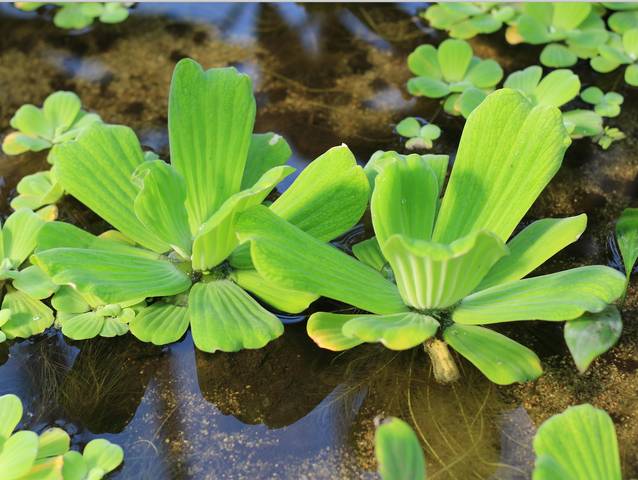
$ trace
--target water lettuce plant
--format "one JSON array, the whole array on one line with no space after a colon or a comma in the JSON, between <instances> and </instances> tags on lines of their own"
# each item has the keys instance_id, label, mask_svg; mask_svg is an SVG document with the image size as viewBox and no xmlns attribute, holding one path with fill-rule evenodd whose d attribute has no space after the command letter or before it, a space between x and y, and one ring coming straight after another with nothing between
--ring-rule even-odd
<instances>
[{"instance_id":1,"label":"water lettuce plant","mask_svg":"<svg viewBox=\"0 0 638 480\"><path fill-rule=\"evenodd\" d=\"M407 150L422 149L431 149L433 146L433 142L441 136L441 130L436 124L423 122L423 124L416 117L407 117L399 122L396 126L396 130L399 135L407 139L405 146Z\"/></svg>"},{"instance_id":2,"label":"water lettuce plant","mask_svg":"<svg viewBox=\"0 0 638 480\"><path fill-rule=\"evenodd\" d=\"M124 457L123 450L118 446L104 439L96 439L89 442L85 447L82 453L70 450L70 436L60 428L50 428L39 434L25 430L15 431L23 415L23 407L19 398L11 394L0 396L0 468L3 480L99 480L117 468L122 462Z\"/></svg>"},{"instance_id":3,"label":"water lettuce plant","mask_svg":"<svg viewBox=\"0 0 638 480\"><path fill-rule=\"evenodd\" d=\"M57 27L65 29L83 29L93 24L96 19L103 23L113 24L122 22L128 18L129 14L129 7L133 4L131 3L116 1L110 2L79 2L75 3L59 2L52 3L40 2L16 2L15 5L18 9L25 11L32 11L44 6L58 7L53 17L53 22Z\"/></svg>"},{"instance_id":4,"label":"water lettuce plant","mask_svg":"<svg viewBox=\"0 0 638 480\"><path fill-rule=\"evenodd\" d=\"M446 30L451 38L468 39L480 34L487 34L495 32L501 29L504 23L513 19L518 12L513 5L504 5L500 2L457 2L455 3L436 3L431 5L421 16L427 20L432 27L442 30Z\"/></svg>"},{"instance_id":5,"label":"water lettuce plant","mask_svg":"<svg viewBox=\"0 0 638 480\"><path fill-rule=\"evenodd\" d=\"M621 480L621 465L614 425L610 417L604 410L598 409L588 404L570 407L562 413L552 416L539 427L533 442L533 446L536 457L533 475L534 480L568 479L573 480Z\"/></svg>"},{"instance_id":6,"label":"water lettuce plant","mask_svg":"<svg viewBox=\"0 0 638 480\"><path fill-rule=\"evenodd\" d=\"M407 423L398 418L391 417L379 422L376 418L375 449L375 454L378 464L378 472L383 480L424 480L426 476L426 467L425 460L421 446L415 433Z\"/></svg>"},{"instance_id":7,"label":"water lettuce plant","mask_svg":"<svg viewBox=\"0 0 638 480\"><path fill-rule=\"evenodd\" d=\"M491 92L503 77L503 70L497 62L491 59L481 59L473 55L472 47L465 40L447 39L440 44L438 49L431 45L422 45L416 48L408 57L408 66L410 70L416 77L409 79L407 86L408 90L412 95L438 99L445 99L444 106L445 111L451 114L459 115L464 106L460 103L462 98L461 94L467 89L472 88L487 92Z\"/></svg>"},{"instance_id":8,"label":"water lettuce plant","mask_svg":"<svg viewBox=\"0 0 638 480\"><path fill-rule=\"evenodd\" d=\"M621 106L624 101L624 97L620 94L616 92L604 92L599 88L595 86L590 86L582 91L580 94L582 100L594 106L594 112L602 117L617 117L621 111Z\"/></svg>"},{"instance_id":9,"label":"water lettuce plant","mask_svg":"<svg viewBox=\"0 0 638 480\"><path fill-rule=\"evenodd\" d=\"M37 253L31 258L59 285L76 290L86 301L60 307L60 313L73 314L77 328L67 326L70 317L60 319L64 331L72 335L104 334L105 319L117 318L120 330L127 319L132 333L141 340L163 345L180 339L190 325L194 343L201 350L209 352L259 348L283 333L282 322L250 296L247 291L279 310L295 313L302 311L318 296L285 288L260 276L252 266L248 246L241 247L236 234L236 221L241 212L264 201L280 181L295 169L285 165L291 150L280 136L273 134L253 134L255 103L250 78L230 67L205 71L195 62L186 58L176 65L170 90L168 117L171 163L145 159L135 132L124 126L96 124L82 132L75 141L55 146L50 153L63 188L120 232L100 238L65 223L53 222L39 233ZM269 206L269 211L297 225L316 241L329 241L350 229L364 213L370 192L367 178L347 146L332 148L306 168L286 191Z\"/></svg>"},{"instance_id":10,"label":"water lettuce plant","mask_svg":"<svg viewBox=\"0 0 638 480\"><path fill-rule=\"evenodd\" d=\"M254 207L241 215L236 229L242 241L249 241L253 262L258 272L265 278L289 288L329 297L370 313L314 313L308 321L307 332L320 347L342 351L366 342L380 342L390 349L401 350L424 344L433 361L434 373L440 381L450 381L459 376L447 345L469 360L494 383L506 384L536 379L542 372L539 359L531 350L484 325L524 320L573 321L588 312L597 313L623 294L625 276L606 266L588 266L528 278L524 278L563 248L577 240L585 228L586 216L537 220L510 238L525 214L558 169L570 141L557 107L533 104L516 90L504 89L493 93L468 117L448 184L440 200L448 158L438 155L411 155L404 157L392 153L376 156L371 211L376 238L359 247L361 262L317 240L263 207Z\"/></svg>"},{"instance_id":11,"label":"water lettuce plant","mask_svg":"<svg viewBox=\"0 0 638 480\"><path fill-rule=\"evenodd\" d=\"M625 64L624 78L626 83L633 86L638 86L638 28L632 28L619 35L611 35L607 43L598 47L597 56L590 59L590 65L595 71L605 73L613 71Z\"/></svg>"}]
</instances>

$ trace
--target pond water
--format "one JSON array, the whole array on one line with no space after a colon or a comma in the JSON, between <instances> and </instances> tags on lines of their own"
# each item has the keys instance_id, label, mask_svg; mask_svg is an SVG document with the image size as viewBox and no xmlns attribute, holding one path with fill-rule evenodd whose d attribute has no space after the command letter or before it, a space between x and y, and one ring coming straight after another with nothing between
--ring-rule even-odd
<instances>
[{"instance_id":1,"label":"pond water","mask_svg":"<svg viewBox=\"0 0 638 480\"><path fill-rule=\"evenodd\" d=\"M56 424L65 427L79 446L100 435L123 446L126 461L113 479L304 478L377 478L373 452L374 417L396 415L412 423L424 444L430 479L528 479L534 462L530 443L537 425L572 404L589 402L608 411L617 426L625 478L638 476L638 345L637 290L633 287L623 307L625 330L618 345L592 365L586 375L578 375L564 344L561 325L533 321L504 326L499 329L537 351L546 372L537 382L509 387L494 386L470 365L460 360L463 379L453 386L436 385L424 351L392 352L380 346L362 346L342 355L321 350L306 336L304 322L287 324L285 334L262 350L211 354L195 352L190 336L165 348L142 344L130 336L72 343L53 331L29 340L0 344L0 394L16 393L24 400L27 414L22 426L39 431ZM274 131L286 137L293 150L292 165L301 168L332 146L345 142L363 164L375 150L403 149L392 126L407 114L436 120L444 132L434 151L454 154L463 122L445 115L437 102L409 97L403 86L410 75L405 65L408 52L421 43L439 42L442 37L416 20L417 5L225 4L145 4L135 7L130 18L120 25L98 25L85 32L71 33L55 28L48 19L35 13L21 13L4 3L0 8L0 132L6 134L10 117L22 103L40 104L49 93L62 89L78 92L86 108L98 112L106 122L131 125L147 147L168 158L167 93L173 66L181 57L192 57L206 67L233 65L253 76L258 105L256 131ZM605 153L587 140L578 141L569 149L562 169L531 210L526 222L537 218L588 213L590 225L583 237L544 267L545 272L592 263L619 265L610 241L616 218L626 206L638 206L637 98L618 73L599 75L585 67L577 70L584 84L619 91L626 99L622 115L614 122L629 136ZM508 73L536 62L540 48L505 45L500 33L471 40L476 54L497 59ZM8 203L21 176L46 168L45 153L7 157L0 154L1 213L9 214ZM105 225L69 197L60 204L60 218L99 232ZM367 220L342 242L346 247L371 227ZM337 304L322 304L322 308L340 309Z\"/></svg>"}]
</instances>

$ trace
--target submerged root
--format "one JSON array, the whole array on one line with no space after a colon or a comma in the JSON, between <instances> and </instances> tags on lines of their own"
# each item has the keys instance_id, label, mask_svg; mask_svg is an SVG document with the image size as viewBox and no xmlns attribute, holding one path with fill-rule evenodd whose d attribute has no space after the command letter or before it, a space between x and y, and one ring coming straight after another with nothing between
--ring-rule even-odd
<instances>
[{"instance_id":1,"label":"submerged root","mask_svg":"<svg viewBox=\"0 0 638 480\"><path fill-rule=\"evenodd\" d=\"M459 379L460 375L457 365L449 350L447 343L437 338L431 338L424 343L424 349L429 356L432 363L434 376L437 382L443 384L453 383Z\"/></svg>"}]
</instances>

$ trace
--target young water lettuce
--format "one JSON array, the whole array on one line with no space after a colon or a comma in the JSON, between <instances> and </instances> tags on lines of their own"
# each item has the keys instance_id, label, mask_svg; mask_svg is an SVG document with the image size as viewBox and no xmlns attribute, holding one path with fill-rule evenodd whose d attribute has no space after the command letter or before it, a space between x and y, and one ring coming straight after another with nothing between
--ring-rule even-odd
<instances>
[{"instance_id":1,"label":"young water lettuce","mask_svg":"<svg viewBox=\"0 0 638 480\"><path fill-rule=\"evenodd\" d=\"M396 130L398 134L407 139L405 146L408 150L423 149L431 149L433 146L433 142L441 136L441 129L436 125L432 123L426 123L422 124L416 117L407 117L399 122L396 126Z\"/></svg>"},{"instance_id":2,"label":"young water lettuce","mask_svg":"<svg viewBox=\"0 0 638 480\"><path fill-rule=\"evenodd\" d=\"M262 276L285 287L330 297L371 313L336 314L319 312L310 316L307 333L322 347L341 351L366 342L380 342L390 349L402 350L424 344L433 360L435 374L443 382L458 376L447 344L465 357L495 383L506 384L536 379L542 372L539 359L530 349L483 325L521 320L572 321L589 312L598 313L623 294L625 276L606 266L587 266L551 274L525 278L546 260L579 238L586 226L586 216L537 220L510 239L521 219L559 168L570 141L557 108L545 105L534 105L517 91L506 89L491 94L467 120L444 198L439 199L446 175L439 155L376 156L371 211L376 241L365 241L363 263L313 238L261 206L250 209L240 217L237 230L242 240L249 241L253 263Z\"/></svg>"},{"instance_id":3,"label":"young water lettuce","mask_svg":"<svg viewBox=\"0 0 638 480\"><path fill-rule=\"evenodd\" d=\"M119 23L127 19L129 15L129 8L133 3L115 1L111 2L80 2L74 3L58 2L54 3L32 2L16 2L15 5L18 9L25 11L32 11L44 6L59 7L53 17L53 22L57 27L65 29L83 29L93 24L96 19L103 23Z\"/></svg>"},{"instance_id":4,"label":"young water lettuce","mask_svg":"<svg viewBox=\"0 0 638 480\"><path fill-rule=\"evenodd\" d=\"M379 422L375 419L377 426L375 436L375 454L378 464L378 470L382 480L426 480L426 467L425 460L421 446L415 433L408 424L400 419L391 417Z\"/></svg>"},{"instance_id":5,"label":"young water lettuce","mask_svg":"<svg viewBox=\"0 0 638 480\"><path fill-rule=\"evenodd\" d=\"M622 65L626 65L624 76L625 82L633 86L638 86L638 28L632 28L619 35L615 34L611 35L607 43L599 46L596 56L590 60L591 67L598 72L606 73L615 70Z\"/></svg>"},{"instance_id":6,"label":"young water lettuce","mask_svg":"<svg viewBox=\"0 0 638 480\"><path fill-rule=\"evenodd\" d=\"M57 480L99 480L117 468L122 463L124 455L122 448L103 439L92 440L85 447L83 453L70 450L70 439L68 434L60 428L50 428L39 434L27 430L14 431L23 416L22 403L17 396L9 394L0 396L0 470L4 480L32 480L36 479Z\"/></svg>"},{"instance_id":7,"label":"young water lettuce","mask_svg":"<svg viewBox=\"0 0 638 480\"><path fill-rule=\"evenodd\" d=\"M536 458L533 475L534 480L568 479L573 480L622 480L621 469L618 445L613 422L607 413L588 404L570 407L562 413L552 416L540 426L535 436L533 445Z\"/></svg>"},{"instance_id":8,"label":"young water lettuce","mask_svg":"<svg viewBox=\"0 0 638 480\"><path fill-rule=\"evenodd\" d=\"M462 40L449 39L444 41L436 48L431 45L422 45L416 48L408 57L408 67L416 77L409 80L407 86L408 90L412 95L438 99L445 99L444 106L445 111L451 114L459 115L463 109L462 98L466 101L472 100L469 96L461 97L462 93L471 88L487 92L491 91L503 77L503 70L497 62L491 59L482 60L474 56L471 46L467 42Z\"/></svg>"},{"instance_id":9,"label":"young water lettuce","mask_svg":"<svg viewBox=\"0 0 638 480\"><path fill-rule=\"evenodd\" d=\"M468 39L480 34L488 34L500 30L504 23L513 19L518 12L514 5L504 5L499 2L457 2L455 3L436 3L431 5L421 16L427 20L431 26L437 29L446 30L452 38Z\"/></svg>"},{"instance_id":10,"label":"young water lettuce","mask_svg":"<svg viewBox=\"0 0 638 480\"><path fill-rule=\"evenodd\" d=\"M168 113L171 163L145 159L134 131L122 126L95 124L85 131L73 142L55 146L51 153L59 180L64 189L121 232L117 238L99 238L64 223L54 222L41 231L33 260L58 284L72 287L85 301L73 301L74 307L60 307L62 331L77 339L105 333L106 319L119 319L115 329L124 330L127 320L132 333L141 340L163 345L178 340L190 326L195 345L202 351L235 351L245 348L259 348L283 333L282 322L250 296L247 291L280 310L293 313L303 311L318 295L284 288L261 277L252 265L248 246L240 246L234 229L240 212L262 203L279 182L295 169L285 165L291 150L278 134L252 134L256 106L249 78L232 68L205 70L189 59L177 63L171 85ZM298 226L316 241L329 241L350 229L364 212L369 194L367 178L346 146L332 148L303 171L287 191L272 203L269 211Z\"/></svg>"},{"instance_id":11,"label":"young water lettuce","mask_svg":"<svg viewBox=\"0 0 638 480\"><path fill-rule=\"evenodd\" d=\"M594 112L603 117L617 117L621 111L621 106L624 101L624 97L620 94L616 92L603 92L599 87L592 86L583 90L580 95L582 100L590 104L594 105Z\"/></svg>"}]
</instances>

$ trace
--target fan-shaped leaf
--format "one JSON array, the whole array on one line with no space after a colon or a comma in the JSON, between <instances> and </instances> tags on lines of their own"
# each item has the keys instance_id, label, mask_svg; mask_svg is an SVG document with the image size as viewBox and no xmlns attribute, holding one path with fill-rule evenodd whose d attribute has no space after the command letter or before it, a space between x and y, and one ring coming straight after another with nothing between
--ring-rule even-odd
<instances>
[{"instance_id":1,"label":"fan-shaped leaf","mask_svg":"<svg viewBox=\"0 0 638 480\"><path fill-rule=\"evenodd\" d=\"M3 480L17 480L28 473L36 459L38 446L38 436L34 432L26 431L20 431L11 436L2 444L2 448L0 452L0 472L2 472Z\"/></svg>"},{"instance_id":2,"label":"fan-shaped leaf","mask_svg":"<svg viewBox=\"0 0 638 480\"><path fill-rule=\"evenodd\" d=\"M426 467L424 455L416 435L408 424L397 418L390 418L381 424L377 429L375 436L375 453L379 466L379 470L382 480L424 480L426 476Z\"/></svg>"},{"instance_id":3,"label":"fan-shaped leaf","mask_svg":"<svg viewBox=\"0 0 638 480\"><path fill-rule=\"evenodd\" d=\"M616 224L616 237L622 256L627 277L628 279L638 258L638 208L627 208L622 213Z\"/></svg>"},{"instance_id":4,"label":"fan-shaped leaf","mask_svg":"<svg viewBox=\"0 0 638 480\"><path fill-rule=\"evenodd\" d=\"M368 343L380 342L386 347L393 350L405 350L420 344L435 334L439 327L439 322L429 316L413 312L406 312L388 315L366 315L353 318L343 325L342 332L346 337L355 338Z\"/></svg>"},{"instance_id":5,"label":"fan-shaped leaf","mask_svg":"<svg viewBox=\"0 0 638 480\"><path fill-rule=\"evenodd\" d=\"M269 132L270 133L256 134L252 135L245 168L242 179L241 190L245 190L251 187L269 170L275 167L286 164L291 155L291 150L285 139L279 135Z\"/></svg>"},{"instance_id":6,"label":"fan-shaped leaf","mask_svg":"<svg viewBox=\"0 0 638 480\"><path fill-rule=\"evenodd\" d=\"M150 342L156 345L163 345L175 342L181 338L187 330L189 323L187 308L182 306L158 302L146 307L142 311L137 314L130 324L131 333L140 340L146 342Z\"/></svg>"},{"instance_id":7,"label":"fan-shaped leaf","mask_svg":"<svg viewBox=\"0 0 638 480\"><path fill-rule=\"evenodd\" d=\"M448 39L439 44L437 57L443 77L448 82L458 82L464 79L473 57L473 51L469 44L464 40Z\"/></svg>"},{"instance_id":8,"label":"fan-shaped leaf","mask_svg":"<svg viewBox=\"0 0 638 480\"><path fill-rule=\"evenodd\" d=\"M16 395L11 394L8 394L0 396L0 440L6 440L12 433L22 418L23 410L22 404L20 400Z\"/></svg>"},{"instance_id":9,"label":"fan-shaped leaf","mask_svg":"<svg viewBox=\"0 0 638 480\"><path fill-rule=\"evenodd\" d=\"M5 295L2 302L2 308L11 310L11 318L1 327L7 338L12 339L17 337L22 338L26 338L41 333L53 323L53 311L43 303L20 291L10 289Z\"/></svg>"},{"instance_id":10,"label":"fan-shaped leaf","mask_svg":"<svg viewBox=\"0 0 638 480\"><path fill-rule=\"evenodd\" d=\"M342 330L344 325L351 320L355 318L360 318L361 314L354 314L350 315L344 314L338 314L323 312L317 312L310 316L307 323L307 333L319 347L334 351L341 351L350 349L363 343L365 341L355 337L348 337L344 335Z\"/></svg>"}]
</instances>

